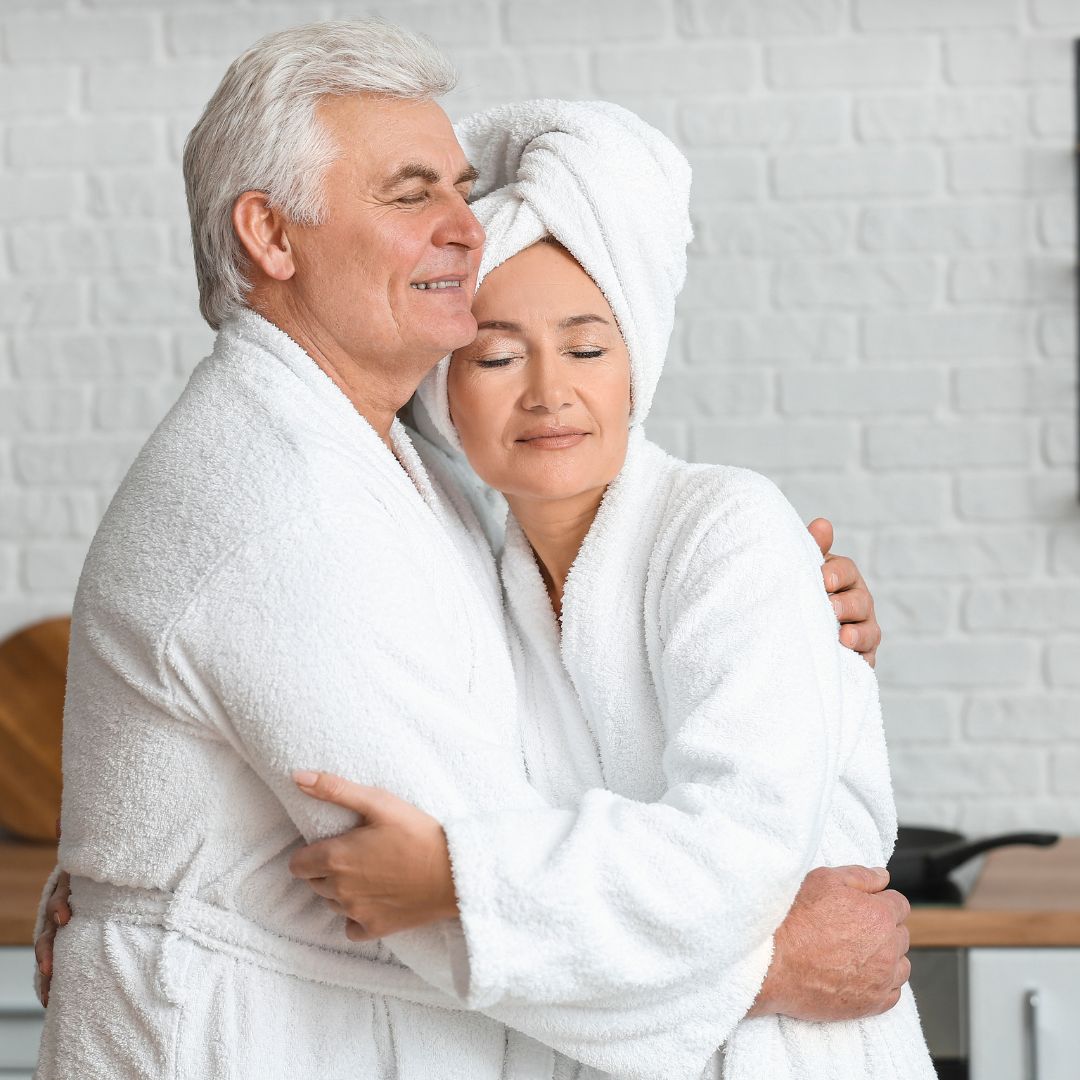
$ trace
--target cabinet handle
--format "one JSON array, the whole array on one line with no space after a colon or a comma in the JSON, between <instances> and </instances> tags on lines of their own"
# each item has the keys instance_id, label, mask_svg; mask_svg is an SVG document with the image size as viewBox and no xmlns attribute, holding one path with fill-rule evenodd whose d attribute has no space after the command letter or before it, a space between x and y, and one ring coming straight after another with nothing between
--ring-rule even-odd
<instances>
[{"instance_id":1,"label":"cabinet handle","mask_svg":"<svg viewBox=\"0 0 1080 1080\"><path fill-rule=\"evenodd\" d=\"M1039 1080L1038 1032L1039 1028L1039 994L1037 990L1027 990L1024 995L1023 1002L1023 1024L1025 1044L1025 1080Z\"/></svg>"}]
</instances>

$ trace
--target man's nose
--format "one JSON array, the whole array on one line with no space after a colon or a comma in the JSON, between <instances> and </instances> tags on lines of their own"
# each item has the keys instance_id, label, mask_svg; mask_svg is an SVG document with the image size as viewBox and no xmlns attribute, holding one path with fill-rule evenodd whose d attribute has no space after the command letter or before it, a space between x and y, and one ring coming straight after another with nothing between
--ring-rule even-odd
<instances>
[{"instance_id":1,"label":"man's nose","mask_svg":"<svg viewBox=\"0 0 1080 1080\"><path fill-rule=\"evenodd\" d=\"M463 198L454 198L451 202L434 240L438 246L453 244L459 245L470 250L480 249L485 239L484 229Z\"/></svg>"}]
</instances>

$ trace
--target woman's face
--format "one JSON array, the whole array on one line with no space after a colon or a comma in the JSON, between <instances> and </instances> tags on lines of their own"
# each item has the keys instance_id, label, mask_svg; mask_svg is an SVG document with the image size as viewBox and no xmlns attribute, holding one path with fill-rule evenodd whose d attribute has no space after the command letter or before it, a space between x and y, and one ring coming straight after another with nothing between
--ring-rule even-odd
<instances>
[{"instance_id":1,"label":"woman's face","mask_svg":"<svg viewBox=\"0 0 1080 1080\"><path fill-rule=\"evenodd\" d=\"M479 326L475 342L453 353L448 382L450 411L466 454L480 478L510 498L562 500L601 490L615 478L626 458L630 407L630 370L628 353L609 305L595 284L563 247L543 241L514 256L487 276L475 297L473 312Z\"/></svg>"}]
</instances>

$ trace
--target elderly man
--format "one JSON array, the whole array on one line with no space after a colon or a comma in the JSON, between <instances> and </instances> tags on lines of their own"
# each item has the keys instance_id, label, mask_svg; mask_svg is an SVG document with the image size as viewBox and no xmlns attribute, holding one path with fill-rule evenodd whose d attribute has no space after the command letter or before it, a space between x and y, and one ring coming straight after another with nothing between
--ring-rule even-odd
<instances>
[{"instance_id":1,"label":"elderly man","mask_svg":"<svg viewBox=\"0 0 1080 1080\"><path fill-rule=\"evenodd\" d=\"M483 234L466 203L474 173L435 98L451 87L451 70L431 45L382 23L302 27L267 38L233 64L188 141L185 164L203 314L220 335L182 396L142 451L106 514L89 554L75 605L64 744L65 782L60 864L71 876L71 920L59 936L38 1077L378 1077L489 1080L573 1075L574 1060L628 1077L690 1077L755 998L761 973L714 964L707 949L676 958L686 977L642 1001L640 974L620 963L609 938L580 937L582 968L611 976L535 989L510 955L491 947L515 920L498 895L471 898L483 915L462 926L457 903L485 852L452 848L456 895L428 896L381 927L391 940L345 940L343 919L287 870L298 845L347 830L356 816L298 791L292 770L318 768L386 789L426 811L419 818L388 797L382 824L390 836L441 821L482 811L544 810L521 768L513 681L490 551L479 523L432 450L414 442L395 416L429 368L476 333L470 307ZM886 1008L905 946L882 875L856 869L813 872L776 937L777 949L755 1008L815 1018L857 1017ZM580 931L574 912L602 913L612 898L604 861L620 851L617 827L583 818L571 827L594 832L598 873L581 879L552 859L540 869L563 886L567 902L539 932L563 939ZM659 886L679 891L678 874L659 867ZM702 920L738 916L713 909Z\"/></svg>"}]
</instances>

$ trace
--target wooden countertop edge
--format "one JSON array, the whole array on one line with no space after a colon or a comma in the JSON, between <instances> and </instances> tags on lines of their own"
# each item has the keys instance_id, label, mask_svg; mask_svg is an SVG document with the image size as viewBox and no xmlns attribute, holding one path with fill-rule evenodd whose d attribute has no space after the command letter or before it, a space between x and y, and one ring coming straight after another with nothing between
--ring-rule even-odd
<instances>
[{"instance_id":1,"label":"wooden countertop edge","mask_svg":"<svg viewBox=\"0 0 1080 1080\"><path fill-rule=\"evenodd\" d=\"M28 918L12 918L0 920L0 947L19 947L28 948L32 945L33 939L34 917Z\"/></svg>"},{"instance_id":2,"label":"wooden countertop edge","mask_svg":"<svg viewBox=\"0 0 1080 1080\"><path fill-rule=\"evenodd\" d=\"M1080 911L1062 911L1029 909L1007 910L977 910L958 908L923 908L915 907L907 921L913 947L1080 947Z\"/></svg>"}]
</instances>

